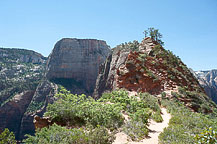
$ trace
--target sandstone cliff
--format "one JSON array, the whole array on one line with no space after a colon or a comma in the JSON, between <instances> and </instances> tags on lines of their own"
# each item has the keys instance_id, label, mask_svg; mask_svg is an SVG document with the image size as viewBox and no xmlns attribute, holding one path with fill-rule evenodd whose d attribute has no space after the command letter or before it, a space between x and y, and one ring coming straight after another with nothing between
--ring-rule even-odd
<instances>
[{"instance_id":1,"label":"sandstone cliff","mask_svg":"<svg viewBox=\"0 0 217 144\"><path fill-rule=\"evenodd\" d=\"M98 40L92 39L75 39L65 38L57 42L52 52L49 57L47 68L47 78L53 82L62 85L72 92L72 93L81 94L83 93L88 95L92 95L94 89L99 67L104 61L108 55L110 51L109 47L105 41Z\"/></svg>"},{"instance_id":2,"label":"sandstone cliff","mask_svg":"<svg viewBox=\"0 0 217 144\"><path fill-rule=\"evenodd\" d=\"M195 72L195 76L198 78L200 85L204 88L207 95L216 103L217 103L217 70L211 70L209 71L197 71Z\"/></svg>"}]
</instances>

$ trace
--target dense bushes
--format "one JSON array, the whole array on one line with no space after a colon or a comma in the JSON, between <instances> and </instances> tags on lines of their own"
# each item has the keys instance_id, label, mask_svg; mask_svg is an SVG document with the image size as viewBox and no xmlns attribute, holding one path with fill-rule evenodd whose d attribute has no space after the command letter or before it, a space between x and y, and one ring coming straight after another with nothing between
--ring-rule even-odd
<instances>
[{"instance_id":1,"label":"dense bushes","mask_svg":"<svg viewBox=\"0 0 217 144\"><path fill-rule=\"evenodd\" d=\"M10 130L6 128L0 135L0 144L16 144L15 136L14 133L9 131Z\"/></svg>"},{"instance_id":2,"label":"dense bushes","mask_svg":"<svg viewBox=\"0 0 217 144\"><path fill-rule=\"evenodd\" d=\"M122 44L117 46L116 49L120 50L131 51L129 50L134 51L138 51L139 49L139 42L135 40L133 42L123 43Z\"/></svg>"},{"instance_id":3,"label":"dense bushes","mask_svg":"<svg viewBox=\"0 0 217 144\"><path fill-rule=\"evenodd\" d=\"M98 101L90 97L86 97L85 95L76 95L72 94L63 88L56 96L57 100L52 104L48 104L47 111L44 116L50 117L52 121L71 128L74 127L78 128L81 127L85 127L85 130L79 129L68 129L55 125L49 128L45 128L40 131L37 131L35 137L30 136L26 141L30 143L36 141L36 143L42 142L55 143L59 143L58 139L49 140L49 137L59 137L63 139L67 142L72 143L75 141L76 143L79 138L84 143L89 142L94 139L93 143L106 143L106 139L109 144L117 129L122 130L133 140L137 141L142 139L148 135L148 131L147 127L149 117L159 122L163 120L160 114L160 108L155 97L147 93L136 96L129 96L127 91L122 90L114 91L110 93L104 93L102 97ZM125 120L123 113L129 116L129 120ZM70 137L71 133L75 133L76 137L68 138L68 136ZM109 129L112 133L108 134ZM73 142L69 140L74 138ZM67 135L67 139L64 135Z\"/></svg>"},{"instance_id":4,"label":"dense bushes","mask_svg":"<svg viewBox=\"0 0 217 144\"><path fill-rule=\"evenodd\" d=\"M127 91L121 90L117 91L114 91L110 93L104 93L103 95L98 101L115 103L118 104L123 107L123 110L129 115L130 119L127 123L122 126L123 129L126 134L133 140L138 141L142 139L146 136L148 135L148 131L147 127L148 123L148 119L152 118L154 120L158 122L162 122L163 120L160 113L160 108L158 104L157 103L157 99L153 96L147 93L142 93L137 96L139 97L133 96L129 96Z\"/></svg>"},{"instance_id":5,"label":"dense bushes","mask_svg":"<svg viewBox=\"0 0 217 144\"><path fill-rule=\"evenodd\" d=\"M48 128L44 128L40 130L37 130L36 135L34 136L26 135L29 137L23 141L27 144L60 144L58 143L63 144L109 144L113 142L114 140L113 132L109 134L107 130L103 127L97 126L97 128L93 129L89 129L89 131L85 130L80 128L81 129L72 128L74 129L68 129L64 127L59 126L55 124Z\"/></svg>"},{"instance_id":6,"label":"dense bushes","mask_svg":"<svg viewBox=\"0 0 217 144\"><path fill-rule=\"evenodd\" d=\"M169 124L169 127L166 128L163 133L161 133L159 137L160 141L160 143L165 144L165 143L178 144L176 143L183 144L189 144L194 143L196 142L195 138L194 138L196 134L198 134L202 132L204 128L209 127L213 127L215 130L217 127L216 123L217 119L213 119L207 115L205 115L198 113L192 112L188 109L181 103L177 101L172 101L164 100L162 104L165 106L172 115L172 119L171 117Z\"/></svg>"},{"instance_id":7,"label":"dense bushes","mask_svg":"<svg viewBox=\"0 0 217 144\"><path fill-rule=\"evenodd\" d=\"M199 144L216 144L217 142L217 131L213 130L211 126L210 128L205 129L201 134L196 135L195 140L196 138L196 143Z\"/></svg>"},{"instance_id":8,"label":"dense bushes","mask_svg":"<svg viewBox=\"0 0 217 144\"><path fill-rule=\"evenodd\" d=\"M75 95L71 94L63 88L60 93L56 95L59 99L53 104L49 104L47 108L47 113L46 111L45 116L51 117L53 121L59 122L63 123L67 125L84 125L88 123L89 123L95 127L98 125L102 125L108 128L113 129L118 127L123 123L124 119L121 113L122 106L119 106L119 104L106 104L96 101L93 98L89 97L87 99L85 95Z\"/></svg>"},{"instance_id":9,"label":"dense bushes","mask_svg":"<svg viewBox=\"0 0 217 144\"><path fill-rule=\"evenodd\" d=\"M146 126L146 124L141 121L138 121L133 120L129 121L124 125L123 130L133 141L137 141L141 140L147 136L148 134L148 130Z\"/></svg>"}]
</instances>

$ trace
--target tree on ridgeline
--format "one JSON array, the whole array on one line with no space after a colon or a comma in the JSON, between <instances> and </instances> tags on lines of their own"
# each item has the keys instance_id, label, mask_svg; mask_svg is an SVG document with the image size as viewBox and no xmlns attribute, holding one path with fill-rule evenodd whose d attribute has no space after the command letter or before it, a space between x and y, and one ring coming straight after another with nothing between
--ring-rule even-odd
<instances>
[{"instance_id":1,"label":"tree on ridgeline","mask_svg":"<svg viewBox=\"0 0 217 144\"><path fill-rule=\"evenodd\" d=\"M151 27L152 28L148 28L146 31L145 29L143 33L145 36L146 37L144 38L149 37L161 45L164 45L164 42L160 39L163 37L161 33L160 34L159 30Z\"/></svg>"}]
</instances>

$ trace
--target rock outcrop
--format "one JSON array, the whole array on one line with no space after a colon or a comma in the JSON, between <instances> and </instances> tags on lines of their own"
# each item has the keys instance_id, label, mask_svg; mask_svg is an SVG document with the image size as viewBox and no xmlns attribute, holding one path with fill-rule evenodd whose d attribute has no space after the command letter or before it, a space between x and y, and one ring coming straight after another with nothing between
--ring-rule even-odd
<instances>
[{"instance_id":1,"label":"rock outcrop","mask_svg":"<svg viewBox=\"0 0 217 144\"><path fill-rule=\"evenodd\" d=\"M98 40L92 39L75 39L65 38L57 42L52 52L49 57L47 68L47 78L53 82L59 84L63 85L65 87L73 93L77 94L81 94L83 93L91 96L95 88L95 84L98 73L99 66L104 62L110 51L109 47L105 41Z\"/></svg>"},{"instance_id":2,"label":"rock outcrop","mask_svg":"<svg viewBox=\"0 0 217 144\"><path fill-rule=\"evenodd\" d=\"M197 71L195 72L195 76L197 77L200 84L205 90L206 94L216 103L217 103L217 70L211 70L209 71Z\"/></svg>"},{"instance_id":3,"label":"rock outcrop","mask_svg":"<svg viewBox=\"0 0 217 144\"><path fill-rule=\"evenodd\" d=\"M105 63L101 68L97 79L95 92L94 93L94 98L99 98L102 94L104 92L122 88L126 89L130 91L147 92L154 94L159 94L166 90L172 90L177 89L178 86L185 87L189 90L194 90L203 91L199 85L198 82L193 75L182 61L171 52L166 50L161 46L150 38L146 38L139 44L135 42L133 43L124 44L120 45L113 49L112 54L108 58Z\"/></svg>"}]
</instances>

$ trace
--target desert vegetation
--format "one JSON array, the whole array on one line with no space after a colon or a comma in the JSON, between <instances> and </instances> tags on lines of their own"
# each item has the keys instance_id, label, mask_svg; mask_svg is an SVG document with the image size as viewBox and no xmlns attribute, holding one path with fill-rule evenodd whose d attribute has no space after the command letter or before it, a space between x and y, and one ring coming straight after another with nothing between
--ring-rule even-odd
<instances>
[{"instance_id":1,"label":"desert vegetation","mask_svg":"<svg viewBox=\"0 0 217 144\"><path fill-rule=\"evenodd\" d=\"M62 88L56 96L57 100L52 104L48 104L47 111L43 116L50 117L52 121L58 124L58 125L55 124L47 128L38 129L35 136L28 136L28 138L24 141L28 143L35 142L44 142L55 143L59 142L55 135L58 135L59 139L65 139L64 143L70 143L74 140L76 142L88 143L94 139L97 143L97 139L101 139L104 138L101 143L106 143L114 141L114 134L120 131L125 132L131 139L136 141L140 140L144 138L148 135L149 130L147 129L148 123L148 119L152 118L154 120L158 122L162 122L162 118L160 112L160 108L155 97L147 93L141 93L138 97L134 96L129 96L127 91L123 90L119 90L108 93L104 93L102 97L98 100L96 100L91 97L87 97L84 95L76 95L72 94L68 91ZM125 119L124 115L129 117L129 121ZM76 136L70 139L74 132ZM92 136L97 134L95 133L101 133L101 135ZM47 139L50 137L55 137L51 140ZM103 131L104 135L102 135Z\"/></svg>"},{"instance_id":2,"label":"desert vegetation","mask_svg":"<svg viewBox=\"0 0 217 144\"><path fill-rule=\"evenodd\" d=\"M204 138L209 136L211 134L210 138L216 138L214 130L215 132L217 129L217 121L216 116L214 117L211 115L193 112L189 109L181 102L177 100L172 100L174 101L168 100L163 100L162 105L166 107L168 111L172 114L172 118L171 118L169 123L169 127L166 128L163 133L161 133L159 137L160 141L160 143L164 144L168 143L175 144L179 143L182 144L201 143L200 142L204 143L205 142L206 143ZM213 132L201 133L207 128L212 128Z\"/></svg>"}]
</instances>

